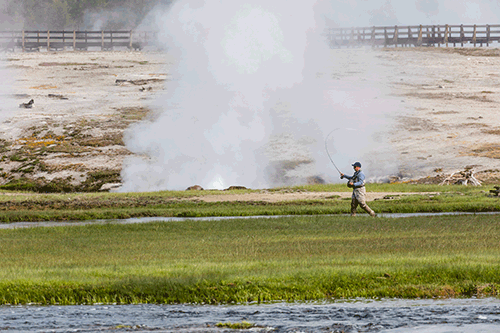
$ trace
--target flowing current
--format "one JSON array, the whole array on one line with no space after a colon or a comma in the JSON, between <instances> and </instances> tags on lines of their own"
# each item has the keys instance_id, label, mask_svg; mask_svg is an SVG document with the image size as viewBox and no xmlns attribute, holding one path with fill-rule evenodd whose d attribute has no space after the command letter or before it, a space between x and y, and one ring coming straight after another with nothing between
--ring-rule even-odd
<instances>
[{"instance_id":1,"label":"flowing current","mask_svg":"<svg viewBox=\"0 0 500 333\"><path fill-rule=\"evenodd\" d=\"M461 333L484 332L491 333L500 331L500 300L492 298L484 299L403 300L396 299L376 301L361 300L331 303L290 304L286 303L246 305L213 306L201 305L153 305L149 304L131 305L40 306L0 306L0 331L13 332L119 332L141 331L164 332L227 332L236 330L218 327L218 323L237 323L248 322L254 325L249 332L413 332Z\"/></svg>"}]
</instances>

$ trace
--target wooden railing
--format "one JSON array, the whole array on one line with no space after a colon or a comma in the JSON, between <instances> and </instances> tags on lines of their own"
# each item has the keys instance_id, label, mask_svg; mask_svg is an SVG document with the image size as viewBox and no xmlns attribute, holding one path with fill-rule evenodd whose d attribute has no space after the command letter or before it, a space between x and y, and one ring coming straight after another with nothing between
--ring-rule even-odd
<instances>
[{"instance_id":1,"label":"wooden railing","mask_svg":"<svg viewBox=\"0 0 500 333\"><path fill-rule=\"evenodd\" d=\"M7 50L38 51L45 48L45 49L53 51L70 49L77 50L87 50L90 48L98 48L102 50L111 50L115 48L141 49L154 41L157 37L157 32L135 31L32 31L25 30L21 31L0 31L0 50Z\"/></svg>"},{"instance_id":2,"label":"wooden railing","mask_svg":"<svg viewBox=\"0 0 500 333\"><path fill-rule=\"evenodd\" d=\"M387 47L392 46L398 47L399 46L453 46L469 44L475 46L489 46L491 43L500 41L500 25L421 25L417 26L400 26L370 27L334 28L328 30L328 37L331 47L337 47L361 45L366 45Z\"/></svg>"},{"instance_id":3,"label":"wooden railing","mask_svg":"<svg viewBox=\"0 0 500 333\"><path fill-rule=\"evenodd\" d=\"M498 25L440 25L396 26L335 28L329 29L327 33L330 46L335 48L362 45L389 47L408 46L455 46L459 45L488 46L494 42L500 42L500 24ZM37 51L44 49L53 51L70 49L75 50L87 50L91 48L97 48L101 50L111 50L117 48L140 49L155 42L158 32L135 31L25 31L0 31L0 50L8 50Z\"/></svg>"}]
</instances>

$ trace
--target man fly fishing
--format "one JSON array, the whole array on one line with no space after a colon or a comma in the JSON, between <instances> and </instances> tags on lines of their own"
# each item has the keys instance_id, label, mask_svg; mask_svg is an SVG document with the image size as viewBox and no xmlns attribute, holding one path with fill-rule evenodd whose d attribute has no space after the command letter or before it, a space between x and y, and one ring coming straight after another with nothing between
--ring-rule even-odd
<instances>
[{"instance_id":1,"label":"man fly fishing","mask_svg":"<svg viewBox=\"0 0 500 333\"><path fill-rule=\"evenodd\" d=\"M348 186L353 188L352 198L351 203L351 216L356 216L356 210L358 205L363 209L371 216L376 216L375 212L369 207L366 203L365 175L361 169L361 162L356 162L352 165L355 172L353 176L348 176L340 172L341 179L345 178L349 180Z\"/></svg>"},{"instance_id":2,"label":"man fly fishing","mask_svg":"<svg viewBox=\"0 0 500 333\"><path fill-rule=\"evenodd\" d=\"M336 165L330 155L328 148L327 142L329 135L338 129L338 128L331 131L327 136L325 140L325 149L330 160L340 175L341 179L345 178L349 180L348 187L353 188L352 198L351 203L351 216L356 216L356 211L358 204L362 208L371 216L376 216L375 212L366 204L365 176L361 169L361 162L356 162L352 165L355 172L353 176L348 176L342 173Z\"/></svg>"}]
</instances>

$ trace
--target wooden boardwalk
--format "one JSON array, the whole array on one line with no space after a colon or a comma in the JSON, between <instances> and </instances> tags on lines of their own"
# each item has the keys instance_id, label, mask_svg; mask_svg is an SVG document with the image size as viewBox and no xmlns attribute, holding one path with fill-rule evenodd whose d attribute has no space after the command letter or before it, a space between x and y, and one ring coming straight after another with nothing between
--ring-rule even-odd
<instances>
[{"instance_id":1,"label":"wooden boardwalk","mask_svg":"<svg viewBox=\"0 0 500 333\"><path fill-rule=\"evenodd\" d=\"M0 31L0 50L7 50L14 51L18 50L27 51L39 51L43 49L51 51L68 50L88 50L92 48L96 48L102 50L111 50L119 48L126 48L139 50L155 41L157 36L156 32L130 31Z\"/></svg>"},{"instance_id":2,"label":"wooden boardwalk","mask_svg":"<svg viewBox=\"0 0 500 333\"><path fill-rule=\"evenodd\" d=\"M370 27L334 28L328 30L328 37L331 48L350 47L364 45L376 47L399 47L422 46L458 46L463 47L469 45L476 47L479 46L490 46L491 43L500 41L500 25L421 25L417 26L400 26Z\"/></svg>"},{"instance_id":3,"label":"wooden boardwalk","mask_svg":"<svg viewBox=\"0 0 500 333\"><path fill-rule=\"evenodd\" d=\"M495 42L500 43L500 24L498 25L437 25L362 27L340 28L332 28L327 31L328 40L332 48L349 47L364 45L375 47L441 46L488 46ZM4 50L39 51L43 49L51 51L66 50L87 50L91 49L110 50L123 48L139 50L155 42L158 32L132 31L126 31L0 31L0 51Z\"/></svg>"}]
</instances>

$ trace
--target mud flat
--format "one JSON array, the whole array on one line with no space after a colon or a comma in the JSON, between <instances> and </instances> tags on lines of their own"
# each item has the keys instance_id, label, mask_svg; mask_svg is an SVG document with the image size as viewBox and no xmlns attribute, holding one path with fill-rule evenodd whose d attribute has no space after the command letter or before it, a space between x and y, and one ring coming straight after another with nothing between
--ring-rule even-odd
<instances>
[{"instance_id":1,"label":"mud flat","mask_svg":"<svg viewBox=\"0 0 500 333\"><path fill-rule=\"evenodd\" d=\"M16 78L11 90L2 95L3 104L0 108L2 115L0 126L0 183L4 188L36 190L44 192L61 191L87 191L106 190L120 183L120 173L124 158L130 154L123 143L123 131L132 123L150 116L155 112L147 106L165 87L164 82L170 78L168 72L169 56L158 52L69 52L5 53L0 56ZM396 125L391 131L390 140L400 162L399 171L392 176L394 180L405 181L438 182L450 173L468 166L474 167L477 179L492 183L500 181L500 119L496 113L500 102L500 51L495 49L409 48L374 50L391 74L387 77L393 93L400 101L399 114L395 115ZM19 108L18 104L27 102L31 99L35 100L32 108Z\"/></svg>"}]
</instances>

